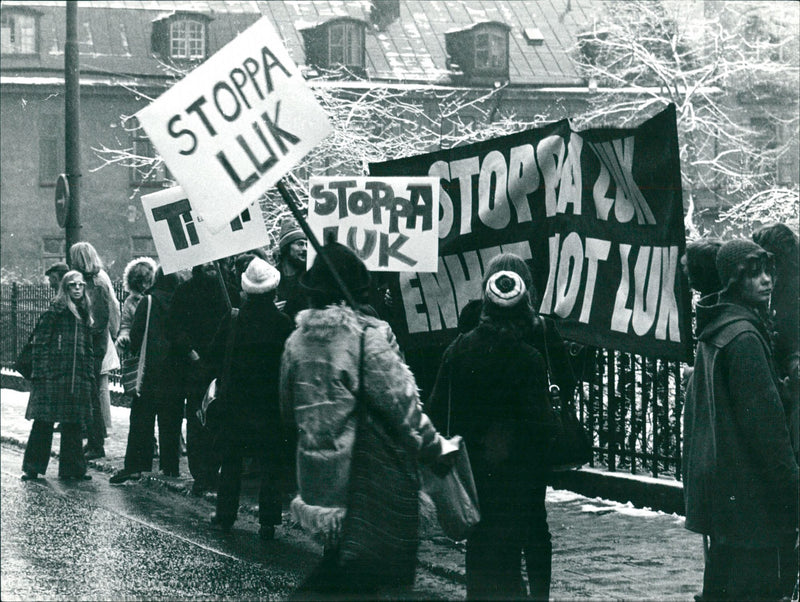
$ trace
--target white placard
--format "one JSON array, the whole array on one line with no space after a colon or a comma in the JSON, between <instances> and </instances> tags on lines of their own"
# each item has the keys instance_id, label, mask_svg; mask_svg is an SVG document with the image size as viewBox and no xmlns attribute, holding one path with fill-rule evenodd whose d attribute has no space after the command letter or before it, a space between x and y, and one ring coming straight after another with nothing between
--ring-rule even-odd
<instances>
[{"instance_id":1,"label":"white placard","mask_svg":"<svg viewBox=\"0 0 800 602\"><path fill-rule=\"evenodd\" d=\"M174 187L141 197L143 208L164 273L170 273L214 260L268 245L269 237L260 208L256 202L220 231L212 233L205 220L201 220L181 187Z\"/></svg>"},{"instance_id":2,"label":"white placard","mask_svg":"<svg viewBox=\"0 0 800 602\"><path fill-rule=\"evenodd\" d=\"M308 213L308 225L322 244L332 236L340 243L354 250L362 259L370 271L413 272L436 272L438 263L439 180L435 177L313 177L310 181L310 195ZM308 248L308 267L312 264L315 253L313 247Z\"/></svg>"},{"instance_id":3,"label":"white placard","mask_svg":"<svg viewBox=\"0 0 800 602\"><path fill-rule=\"evenodd\" d=\"M212 231L219 231L257 199L294 166L332 130L327 116L293 62L268 18L263 17L137 114L140 124L172 173L191 199L194 207Z\"/></svg>"}]
</instances>

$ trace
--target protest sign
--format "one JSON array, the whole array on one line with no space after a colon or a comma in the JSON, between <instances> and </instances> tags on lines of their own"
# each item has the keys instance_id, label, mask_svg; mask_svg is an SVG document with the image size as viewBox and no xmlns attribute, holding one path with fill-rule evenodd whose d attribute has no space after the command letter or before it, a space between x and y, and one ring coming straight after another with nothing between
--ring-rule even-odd
<instances>
[{"instance_id":1,"label":"protest sign","mask_svg":"<svg viewBox=\"0 0 800 602\"><path fill-rule=\"evenodd\" d=\"M501 252L514 252L527 261L532 269L537 290L536 305L540 313L556 317L563 337L583 343L668 359L688 359L691 347L688 285L678 265L685 243L675 109L673 105L635 129L596 129L574 132L566 120L543 127L483 142L419 156L369 165L372 176L431 175L440 179L439 261L437 273L399 273L392 284L402 318L393 327L407 347L441 345L453 338L460 312L469 300L481 297L481 277L490 259Z\"/></svg>"},{"instance_id":2,"label":"protest sign","mask_svg":"<svg viewBox=\"0 0 800 602\"><path fill-rule=\"evenodd\" d=\"M391 271L436 272L438 264L439 181L433 177L398 177L394 178L344 177L315 177L310 179L310 198L307 223L319 241L327 242L330 238L350 248L363 260L370 271ZM312 247L308 253L308 267L312 265L315 252Z\"/></svg>"},{"instance_id":3,"label":"protest sign","mask_svg":"<svg viewBox=\"0 0 800 602\"><path fill-rule=\"evenodd\" d=\"M269 244L269 237L260 208L257 203L247 209L220 231L212 232L205 221L199 221L195 210L181 187L174 187L141 197L143 208L163 270L166 274L218 259L264 246Z\"/></svg>"},{"instance_id":4,"label":"protest sign","mask_svg":"<svg viewBox=\"0 0 800 602\"><path fill-rule=\"evenodd\" d=\"M204 220L212 231L219 231L279 180L330 132L330 125L325 112L316 100L268 19L263 17L149 105L136 114L139 122L172 173L191 199L198 216Z\"/></svg>"}]
</instances>

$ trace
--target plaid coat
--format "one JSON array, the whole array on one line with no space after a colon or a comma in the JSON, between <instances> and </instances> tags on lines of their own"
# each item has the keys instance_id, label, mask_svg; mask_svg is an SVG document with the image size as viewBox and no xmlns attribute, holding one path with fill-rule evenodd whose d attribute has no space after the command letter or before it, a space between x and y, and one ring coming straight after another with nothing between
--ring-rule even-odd
<instances>
[{"instance_id":1,"label":"plaid coat","mask_svg":"<svg viewBox=\"0 0 800 602\"><path fill-rule=\"evenodd\" d=\"M92 339L89 327L83 322L78 320L66 307L53 304L37 323L32 340L32 363L31 390L26 413L26 419L53 422L88 424L91 417L91 401L94 378L92 367L93 355Z\"/></svg>"}]
</instances>

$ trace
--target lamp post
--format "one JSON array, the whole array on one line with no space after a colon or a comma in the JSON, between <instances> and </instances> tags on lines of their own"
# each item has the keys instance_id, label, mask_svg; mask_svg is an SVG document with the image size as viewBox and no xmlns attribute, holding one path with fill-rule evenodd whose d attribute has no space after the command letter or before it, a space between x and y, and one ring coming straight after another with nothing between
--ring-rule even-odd
<instances>
[{"instance_id":1,"label":"lamp post","mask_svg":"<svg viewBox=\"0 0 800 602\"><path fill-rule=\"evenodd\" d=\"M76 0L68 0L66 4L66 36L64 73L65 71L65 162L66 178L68 186L69 206L64 225L67 260L69 264L69 250L72 245L80 240L81 223L80 218L80 183L81 173L80 150L80 82L79 57L77 36L78 8Z\"/></svg>"}]
</instances>

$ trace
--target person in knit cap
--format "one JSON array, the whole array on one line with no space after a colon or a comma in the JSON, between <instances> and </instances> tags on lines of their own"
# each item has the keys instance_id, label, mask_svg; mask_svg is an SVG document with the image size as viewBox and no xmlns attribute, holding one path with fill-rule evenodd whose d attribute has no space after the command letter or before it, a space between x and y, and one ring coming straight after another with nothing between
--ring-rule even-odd
<instances>
[{"instance_id":1,"label":"person in knit cap","mask_svg":"<svg viewBox=\"0 0 800 602\"><path fill-rule=\"evenodd\" d=\"M288 427L297 432L298 441L296 450L298 494L291 503L292 514L303 527L325 542L323 560L295 593L296 599L373 599L386 592L401 596L413 586L419 540L418 461L436 462L442 454L441 437L422 410L414 377L404 362L389 324L361 310L369 295L370 275L364 263L349 248L331 241L321 249L347 287L355 307L350 305L321 254L300 281L309 296L310 308L297 313L297 327L286 343L281 366L281 410Z\"/></svg>"},{"instance_id":2,"label":"person in knit cap","mask_svg":"<svg viewBox=\"0 0 800 602\"><path fill-rule=\"evenodd\" d=\"M481 509L481 521L467 539L466 556L467 599L522 599L528 596L522 577L522 548L532 545L529 538L534 508L543 507L547 472L546 451L556 427L547 393L546 365L542 355L529 341L533 314L527 287L522 277L516 271L500 270L492 274L486 281L480 318L477 327L458 336L445 352L427 408L435 424L449 426L448 435L462 435L469 451ZM549 592L549 572L541 578L547 583L531 582L531 599L547 599ZM547 540L541 547L549 551L549 531L545 528ZM531 501L539 495L538 504Z\"/></svg>"},{"instance_id":3,"label":"person in knit cap","mask_svg":"<svg viewBox=\"0 0 800 602\"><path fill-rule=\"evenodd\" d=\"M276 294L279 307L293 319L299 311L307 307L306 295L300 284L300 279L306 271L307 247L307 238L297 223L292 219L284 219L281 223L278 245L279 249L276 259L276 265L282 277Z\"/></svg>"},{"instance_id":4,"label":"person in knit cap","mask_svg":"<svg viewBox=\"0 0 800 602\"><path fill-rule=\"evenodd\" d=\"M259 257L253 257L241 277L241 287L246 296L235 319L231 314L220 325L210 346L210 359L215 374L224 391L224 411L215 446L221 461L216 510L211 519L211 524L228 532L237 518L244 458L255 458L260 471L259 504L260 537L264 540L274 539L276 525L281 523L282 495L279 485L285 475L288 453L285 434L281 425L278 392L280 359L284 344L293 327L291 319L279 311L275 304L275 293L281 278L279 271Z\"/></svg>"},{"instance_id":5,"label":"person in knit cap","mask_svg":"<svg viewBox=\"0 0 800 602\"><path fill-rule=\"evenodd\" d=\"M738 239L723 243L716 256L716 268L723 288L719 293L701 299L696 306L698 342L693 372L687 387L684 422L683 474L687 529L709 536L710 543L705 565L702 600L780 600L781 557L787 538L797 538L798 486L798 465L791 444L786 418L779 394L765 318L773 288L774 263L770 254L751 240Z\"/></svg>"}]
</instances>

